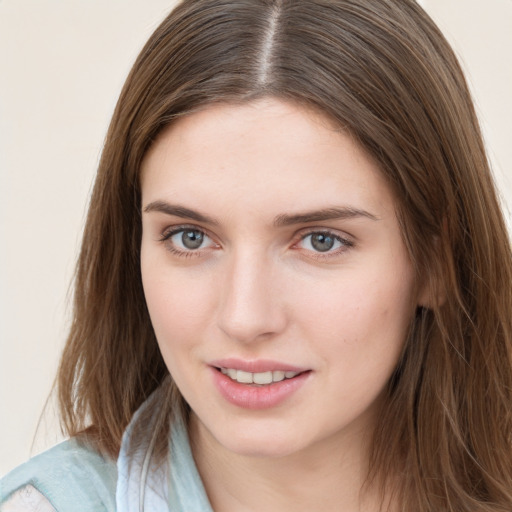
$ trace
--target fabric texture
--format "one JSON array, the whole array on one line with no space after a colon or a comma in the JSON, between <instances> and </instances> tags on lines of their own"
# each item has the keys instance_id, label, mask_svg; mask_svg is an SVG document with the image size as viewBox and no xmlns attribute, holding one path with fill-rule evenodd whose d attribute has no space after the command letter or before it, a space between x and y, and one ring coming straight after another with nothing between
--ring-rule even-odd
<instances>
[{"instance_id":1,"label":"fabric texture","mask_svg":"<svg viewBox=\"0 0 512 512\"><path fill-rule=\"evenodd\" d=\"M149 414L149 423L146 423L147 413L158 409L158 389L142 406L134 416L123 437L121 451L117 462L118 476L116 499L118 512L138 512L142 511L161 512L213 512L205 491L194 461L185 424L181 417L175 418L171 428L170 450L167 464L156 466L150 464L148 456L151 452L151 434L154 430L157 414ZM132 434L141 421L144 427L142 439Z\"/></svg>"},{"instance_id":2,"label":"fabric texture","mask_svg":"<svg viewBox=\"0 0 512 512\"><path fill-rule=\"evenodd\" d=\"M25 485L24 487L14 492L9 498L6 503L2 504L1 512L55 512L55 509L45 497L31 485Z\"/></svg>"},{"instance_id":3,"label":"fabric texture","mask_svg":"<svg viewBox=\"0 0 512 512\"><path fill-rule=\"evenodd\" d=\"M19 495L31 486L42 494L58 512L138 512L142 511L161 512L213 512L194 462L185 423L179 418L174 421L171 431L170 451L167 463L157 467L150 463L152 423L144 427L142 438L134 445L133 430L142 413L157 405L158 392L148 399L134 416L123 437L120 454L117 462L103 457L86 444L77 439L70 439L31 459L8 474L0 480L0 511L6 510L11 497L17 490ZM28 505L16 510L25 511L35 510Z\"/></svg>"},{"instance_id":4,"label":"fabric texture","mask_svg":"<svg viewBox=\"0 0 512 512\"><path fill-rule=\"evenodd\" d=\"M13 492L30 485L43 494L58 512L74 511L79 512L88 512L92 511L105 512L115 511L115 493L117 477L117 471L115 461L106 459L77 439L70 439L31 459L8 474L0 482L0 503L4 503Z\"/></svg>"}]
</instances>

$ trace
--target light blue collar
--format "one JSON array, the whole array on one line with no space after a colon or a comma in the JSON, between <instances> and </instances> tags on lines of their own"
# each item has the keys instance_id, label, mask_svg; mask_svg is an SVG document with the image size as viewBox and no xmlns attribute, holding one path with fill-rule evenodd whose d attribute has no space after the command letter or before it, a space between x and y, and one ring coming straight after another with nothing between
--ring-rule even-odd
<instances>
[{"instance_id":1,"label":"light blue collar","mask_svg":"<svg viewBox=\"0 0 512 512\"><path fill-rule=\"evenodd\" d=\"M116 493L117 512L213 512L194 461L185 424L181 417L175 420L171 428L171 439L168 462L156 467L151 464L148 455L152 453L152 436L155 419L155 414L144 429L145 434L143 439L137 439L137 446L133 449L132 433L143 412L150 406L158 410L158 390L144 403L135 414L123 436L119 457L117 462L118 478Z\"/></svg>"}]
</instances>

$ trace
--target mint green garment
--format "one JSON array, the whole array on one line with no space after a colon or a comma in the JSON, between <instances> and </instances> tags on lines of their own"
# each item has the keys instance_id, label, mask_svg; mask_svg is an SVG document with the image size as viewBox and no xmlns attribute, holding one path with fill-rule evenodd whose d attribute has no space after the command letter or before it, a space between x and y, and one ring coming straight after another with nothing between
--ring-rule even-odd
<instances>
[{"instance_id":1,"label":"mint green garment","mask_svg":"<svg viewBox=\"0 0 512 512\"><path fill-rule=\"evenodd\" d=\"M12 493L26 485L30 484L44 495L58 512L112 512L116 510L115 500L117 477L116 460L106 459L91 449L74 439L70 439L33 458L13 470L0 480L0 504L7 500Z\"/></svg>"},{"instance_id":2,"label":"mint green garment","mask_svg":"<svg viewBox=\"0 0 512 512\"><path fill-rule=\"evenodd\" d=\"M48 499L57 512L138 512L140 508L140 493L141 471L144 466L143 459L146 452L148 439L143 439L139 450L130 455L131 427L139 415L139 410L124 434L119 460L106 459L90 448L74 439L68 440L33 458L15 469L0 480L0 507L16 491L30 484ZM146 481L144 510L148 512L213 512L194 461L186 427L182 420L177 419L171 427L170 461L158 471L150 472ZM149 400L140 409L152 405ZM151 424L146 431L151 432Z\"/></svg>"}]
</instances>

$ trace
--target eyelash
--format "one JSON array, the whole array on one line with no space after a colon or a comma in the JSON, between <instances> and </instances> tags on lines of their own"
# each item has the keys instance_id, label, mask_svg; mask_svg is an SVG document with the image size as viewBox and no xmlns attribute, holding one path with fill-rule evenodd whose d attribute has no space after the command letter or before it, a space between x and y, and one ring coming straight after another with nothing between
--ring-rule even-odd
<instances>
[{"instance_id":1,"label":"eyelash","mask_svg":"<svg viewBox=\"0 0 512 512\"><path fill-rule=\"evenodd\" d=\"M294 247L303 242L309 237L313 235L322 235L333 239L341 245L335 250L330 249L324 252L312 250L307 250L312 254L315 259L322 260L342 255L342 254L355 245L353 241L348 238L343 237L332 231L325 229L320 229L312 229L306 232L302 232L298 241L294 243Z\"/></svg>"},{"instance_id":2,"label":"eyelash","mask_svg":"<svg viewBox=\"0 0 512 512\"><path fill-rule=\"evenodd\" d=\"M171 239L173 236L186 231L191 231L198 232L212 240L212 239L204 230L192 225L179 225L165 231L164 232L159 240L161 242L165 245L167 250L179 257L194 257L201 256L202 252L200 248L196 250L188 249L190 250L181 250L171 243Z\"/></svg>"},{"instance_id":3,"label":"eyelash","mask_svg":"<svg viewBox=\"0 0 512 512\"><path fill-rule=\"evenodd\" d=\"M338 256L354 246L354 242L348 238L343 237L329 230L316 228L299 234L299 239L293 243L292 247L296 247L303 242L309 237L313 235L323 235L331 238L341 246L334 250L329 249L325 252L312 250L307 249L307 252L312 254L315 259L324 260L336 256ZM191 225L180 225L167 230L163 233L159 241L165 244L168 251L180 257L195 257L202 256L203 251L199 248L196 250L191 249L187 250L182 250L173 245L170 241L173 236L188 230L198 232L212 240L206 231L195 226Z\"/></svg>"}]
</instances>

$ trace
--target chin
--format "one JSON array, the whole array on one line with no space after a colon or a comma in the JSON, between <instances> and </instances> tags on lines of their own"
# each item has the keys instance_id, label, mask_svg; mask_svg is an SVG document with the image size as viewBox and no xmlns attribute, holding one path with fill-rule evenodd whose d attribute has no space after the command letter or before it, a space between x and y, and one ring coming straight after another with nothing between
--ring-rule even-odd
<instances>
[{"instance_id":1,"label":"chin","mask_svg":"<svg viewBox=\"0 0 512 512\"><path fill-rule=\"evenodd\" d=\"M293 454L300 450L302 447L292 444L288 441L273 439L264 439L260 438L252 439L231 439L225 441L219 440L227 450L240 456L246 457L265 458L282 458Z\"/></svg>"},{"instance_id":2,"label":"chin","mask_svg":"<svg viewBox=\"0 0 512 512\"><path fill-rule=\"evenodd\" d=\"M280 429L271 424L263 425L259 422L250 426L243 426L234 424L230 429L220 428L211 432L216 441L226 450L240 456L266 458L277 458L289 456L306 448L308 444L305 435L301 435L296 429Z\"/></svg>"}]
</instances>

